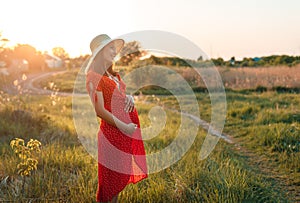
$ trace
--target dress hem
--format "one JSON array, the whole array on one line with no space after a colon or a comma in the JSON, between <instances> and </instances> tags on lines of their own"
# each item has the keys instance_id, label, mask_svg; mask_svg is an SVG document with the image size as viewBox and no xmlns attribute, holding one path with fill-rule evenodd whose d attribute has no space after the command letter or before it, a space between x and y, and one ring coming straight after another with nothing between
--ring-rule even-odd
<instances>
[{"instance_id":1,"label":"dress hem","mask_svg":"<svg viewBox=\"0 0 300 203\"><path fill-rule=\"evenodd\" d=\"M122 189L113 195L111 199L107 200L100 200L96 199L96 202L104 202L111 201L114 196L115 196L125 189L127 185L131 184L135 184L147 178L148 178L148 174L142 177L142 178L135 182L133 181L128 182Z\"/></svg>"}]
</instances>

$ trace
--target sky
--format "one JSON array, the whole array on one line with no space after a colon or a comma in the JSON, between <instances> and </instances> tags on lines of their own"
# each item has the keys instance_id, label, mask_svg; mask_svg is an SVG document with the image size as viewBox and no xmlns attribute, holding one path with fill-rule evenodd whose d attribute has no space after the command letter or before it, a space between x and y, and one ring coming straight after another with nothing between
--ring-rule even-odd
<instances>
[{"instance_id":1,"label":"sky","mask_svg":"<svg viewBox=\"0 0 300 203\"><path fill-rule=\"evenodd\" d=\"M93 37L99 34L106 33L112 38L144 30L157 30L169 32L179 35L189 40L199 47L210 58L220 57L227 59L233 56L237 58L263 56L277 54L300 55L300 0L294 0L174 0L118 0L83 0L72 1L62 0L10 0L1 2L0 21L0 31L3 37L10 40L9 45L22 44L29 44L41 51L51 52L52 47L63 47L70 56L74 57L84 54L90 54L89 44Z\"/></svg>"}]
</instances>

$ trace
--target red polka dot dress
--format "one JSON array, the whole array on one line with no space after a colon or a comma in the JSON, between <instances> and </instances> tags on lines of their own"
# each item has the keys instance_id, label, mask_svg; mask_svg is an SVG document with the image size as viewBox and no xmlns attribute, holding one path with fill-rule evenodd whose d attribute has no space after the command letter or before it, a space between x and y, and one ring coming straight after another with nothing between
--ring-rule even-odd
<instances>
[{"instance_id":1,"label":"red polka dot dress","mask_svg":"<svg viewBox=\"0 0 300 203\"><path fill-rule=\"evenodd\" d=\"M145 151L140 128L140 124L137 111L135 108L132 112L126 113L124 109L126 96L125 92L126 88L125 84L117 73L119 81L119 87L112 79L105 75L101 75L91 70L87 73L86 80L86 87L89 94L93 96L93 100L97 101L96 90L103 92L104 105L105 109L112 113L116 117L120 120L126 123L134 123L139 126L131 136L124 133L117 128L107 123L105 120L101 119L100 128L98 134L98 187L96 195L96 201L101 202L110 201L113 197L123 190L129 183L136 183L148 177Z\"/></svg>"}]
</instances>

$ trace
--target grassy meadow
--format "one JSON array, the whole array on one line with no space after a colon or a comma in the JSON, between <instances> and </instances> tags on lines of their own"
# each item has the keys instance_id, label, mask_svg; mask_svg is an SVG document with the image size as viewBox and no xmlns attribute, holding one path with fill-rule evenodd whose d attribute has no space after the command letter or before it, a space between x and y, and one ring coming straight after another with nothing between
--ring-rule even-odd
<instances>
[{"instance_id":1,"label":"grassy meadow","mask_svg":"<svg viewBox=\"0 0 300 203\"><path fill-rule=\"evenodd\" d=\"M227 115L224 132L232 136L233 144L220 140L208 158L202 160L198 158L201 146L206 135L206 131L200 128L193 144L186 154L177 162L168 168L153 174L149 174L149 178L138 183L129 185L119 194L119 202L293 202L300 201L296 195L300 187L300 100L299 93L280 93L276 91L264 91L266 92L228 90L226 94L227 104ZM95 202L95 194L97 187L97 163L87 152L78 139L74 126L72 114L72 97L41 95L11 95L1 91L0 98L0 152L1 156L0 169L0 202ZM158 136L144 142L147 155L165 147L174 139L181 123L180 114L170 110L179 107L175 97L168 95L158 95L156 96L145 96L136 103L142 127L148 126L150 122L148 113L154 105L160 105L166 107L167 122L165 127ZM33 171L32 175L24 178L18 175L16 167L20 159L13 152L10 146L10 141L16 137L24 139L27 143L30 139L37 139L42 143L41 152L36 155L38 162L37 170ZM77 70L54 76L37 82L33 85L50 88L53 81L58 90L72 92ZM211 113L210 96L205 92L198 92L196 95L202 119L209 121Z\"/></svg>"}]
</instances>

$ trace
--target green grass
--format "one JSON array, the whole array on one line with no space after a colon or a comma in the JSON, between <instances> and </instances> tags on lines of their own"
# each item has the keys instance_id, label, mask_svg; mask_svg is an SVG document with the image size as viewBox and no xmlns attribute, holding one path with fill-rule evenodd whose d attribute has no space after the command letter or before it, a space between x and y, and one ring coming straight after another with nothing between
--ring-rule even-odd
<instances>
[{"instance_id":1,"label":"green grass","mask_svg":"<svg viewBox=\"0 0 300 203\"><path fill-rule=\"evenodd\" d=\"M271 91L262 93L252 92L231 92L226 93L227 107L227 116L224 131L232 136L245 148L256 154L256 162L265 165L267 172L276 172L270 176L279 176L284 177L284 181L296 191L299 190L300 180L300 103L300 99L299 94L291 93L280 93ZM204 93L199 93L197 96L201 117L205 120L210 121L210 116L211 107L209 95ZM159 100L163 105L179 107L175 105L175 97L164 97Z\"/></svg>"},{"instance_id":2,"label":"green grass","mask_svg":"<svg viewBox=\"0 0 300 203\"><path fill-rule=\"evenodd\" d=\"M200 129L192 146L186 154L180 160L170 167L162 171L152 174L146 179L134 185L128 185L120 195L119 202L292 202L293 195L286 195L287 188L279 186L275 176L280 174L297 192L300 184L300 132L300 99L298 94L269 91L260 93L253 91L228 91L226 95L227 105L227 115L224 131L232 136L245 148L254 153L258 163L264 162L271 172L268 176L257 168L248 157L244 155L233 146L221 140L207 159L200 161L198 157L206 132ZM70 202L94 202L97 185L97 163L86 151L78 139L73 123L71 98L55 96L32 96L28 95L12 96L1 92L0 97L0 201L8 200L17 202L26 201L40 202L44 200L51 202L65 201ZM22 191L24 180L16 172L17 158L9 147L9 141L16 137L23 138L26 142L31 138L40 140L43 145L39 160L38 169L32 176L25 179L24 191ZM179 114L166 109L167 121L166 126L159 135L152 139L145 141L145 148L147 153L152 153L160 150L167 146L174 140L181 122ZM149 110L155 105L160 105L172 109L180 109L179 103L174 96L159 95L155 96L148 95L144 98L148 103L137 102L142 127L148 126L150 122L148 115ZM54 90L72 92L78 69L38 81L35 85L49 88L49 82L54 82L55 86ZM196 94L201 118L210 121L212 107L209 94L204 92ZM195 106L191 105L192 100L185 95L184 105L189 112L195 112ZM156 91L147 90L150 95Z\"/></svg>"},{"instance_id":3,"label":"green grass","mask_svg":"<svg viewBox=\"0 0 300 203\"><path fill-rule=\"evenodd\" d=\"M5 100L10 99L10 103L1 106L0 145L1 160L0 165L0 200L7 200L19 202L28 201L39 202L45 200L49 202L65 201L70 202L94 202L97 185L97 163L86 151L79 141L74 128L71 111L71 97L58 97L56 105L52 105L52 99L48 96L32 96L12 97L3 93L0 99ZM285 195L284 188L274 187L275 183L273 179L266 178L255 170L247 163L247 159L234 150L232 145L220 141L207 159L200 161L198 157L206 132L200 128L195 141L189 150L180 160L170 167L162 171L149 175L149 178L135 184L129 185L120 193L119 202L289 202L289 198ZM42 141L42 152L38 158L39 162L37 171L30 177L26 178L24 191L21 190L23 182L22 178L18 176L16 170L17 158L9 147L10 140L16 137L22 138L28 141L31 137ZM151 153L163 148L169 144L175 137L180 124L179 114L167 110L167 126L158 136L145 142L146 153ZM240 106L236 116L230 119L228 124L235 127L226 127L227 131L235 132L238 137L237 128L243 128L239 123L241 119L240 112L251 114L256 110L243 110L246 105L239 104ZM139 112L142 126L149 126L148 112L153 105L137 103L137 107ZM197 95L201 103L201 109L205 109L203 113L209 115L209 98L204 94ZM159 102L172 102L176 105L175 99L162 97ZM229 103L229 115L232 108ZM273 105L266 103L265 107ZM242 98L244 95L235 95ZM252 100L247 99L243 102Z\"/></svg>"},{"instance_id":4,"label":"green grass","mask_svg":"<svg viewBox=\"0 0 300 203\"><path fill-rule=\"evenodd\" d=\"M228 103L228 108L227 121L225 130L231 133L237 137L244 137L246 145L258 151L262 151L269 150L279 155L285 153L298 156L300 151L300 130L300 114L299 107L300 101L299 94L279 94L275 92L269 92L261 94L253 93L246 95L242 94L238 95L227 95ZM300 163L298 159L298 164Z\"/></svg>"}]
</instances>

